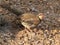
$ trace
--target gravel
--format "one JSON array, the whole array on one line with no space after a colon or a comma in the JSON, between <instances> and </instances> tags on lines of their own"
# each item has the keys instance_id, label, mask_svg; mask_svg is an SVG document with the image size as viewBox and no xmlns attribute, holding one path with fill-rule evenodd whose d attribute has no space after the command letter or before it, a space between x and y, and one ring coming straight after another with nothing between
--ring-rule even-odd
<instances>
[{"instance_id":1,"label":"gravel","mask_svg":"<svg viewBox=\"0 0 60 45\"><path fill-rule=\"evenodd\" d=\"M60 45L60 1L58 0L0 0L0 45ZM28 12L36 14L43 13L45 17L37 27L39 29L35 30L37 29L32 30L28 31L30 30L24 28L19 21L21 19L18 19L19 15L23 14L24 13L28 13Z\"/></svg>"}]
</instances>

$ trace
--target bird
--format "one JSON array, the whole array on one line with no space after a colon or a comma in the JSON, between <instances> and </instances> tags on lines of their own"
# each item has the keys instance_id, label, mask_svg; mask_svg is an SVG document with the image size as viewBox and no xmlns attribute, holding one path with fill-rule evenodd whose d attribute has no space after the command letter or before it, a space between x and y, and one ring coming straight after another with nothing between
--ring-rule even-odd
<instances>
[{"instance_id":1,"label":"bird","mask_svg":"<svg viewBox=\"0 0 60 45\"><path fill-rule=\"evenodd\" d=\"M30 13L25 13L20 16L21 20L21 24L26 28L30 30L31 29L37 28L35 27L41 22L39 21L43 19L42 16L43 18L42 14L34 15L36 14Z\"/></svg>"}]
</instances>

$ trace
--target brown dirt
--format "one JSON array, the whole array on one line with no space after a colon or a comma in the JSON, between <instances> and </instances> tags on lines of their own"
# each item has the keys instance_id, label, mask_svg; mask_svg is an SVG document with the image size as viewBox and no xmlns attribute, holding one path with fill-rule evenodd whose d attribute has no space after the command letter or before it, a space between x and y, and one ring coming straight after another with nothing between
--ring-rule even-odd
<instances>
[{"instance_id":1,"label":"brown dirt","mask_svg":"<svg viewBox=\"0 0 60 45\"><path fill-rule=\"evenodd\" d=\"M60 45L60 0L0 0L0 45ZM24 28L22 24L21 26L21 23L18 21L21 19L18 19L19 15L22 15L24 13L28 13L28 12L36 14L41 13L43 13L45 17L37 27L39 30L33 29L35 30L30 30L29 32L29 30Z\"/></svg>"}]
</instances>

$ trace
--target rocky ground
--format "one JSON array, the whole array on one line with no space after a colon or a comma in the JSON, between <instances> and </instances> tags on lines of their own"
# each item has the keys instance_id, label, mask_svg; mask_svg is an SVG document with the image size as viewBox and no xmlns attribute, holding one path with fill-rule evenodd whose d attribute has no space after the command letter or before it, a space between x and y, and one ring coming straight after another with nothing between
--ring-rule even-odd
<instances>
[{"instance_id":1,"label":"rocky ground","mask_svg":"<svg viewBox=\"0 0 60 45\"><path fill-rule=\"evenodd\" d=\"M60 43L60 0L0 0L0 45L59 45ZM20 25L22 24L18 21L21 19L18 19L19 15L22 15L24 13L28 13L28 12L36 14L41 13L43 13L45 17L44 20L42 20L40 24L39 24L37 28L39 28L39 30L37 29L36 31L36 29L28 31L30 30L26 29L25 29L23 25Z\"/></svg>"}]
</instances>

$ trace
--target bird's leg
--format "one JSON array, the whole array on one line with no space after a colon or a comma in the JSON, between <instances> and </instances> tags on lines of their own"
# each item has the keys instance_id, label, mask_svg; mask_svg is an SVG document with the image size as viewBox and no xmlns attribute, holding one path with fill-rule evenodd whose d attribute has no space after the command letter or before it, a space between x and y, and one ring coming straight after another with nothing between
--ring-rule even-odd
<instances>
[{"instance_id":1,"label":"bird's leg","mask_svg":"<svg viewBox=\"0 0 60 45\"><path fill-rule=\"evenodd\" d=\"M32 32L32 30L27 28L24 29L26 29L30 32Z\"/></svg>"}]
</instances>

